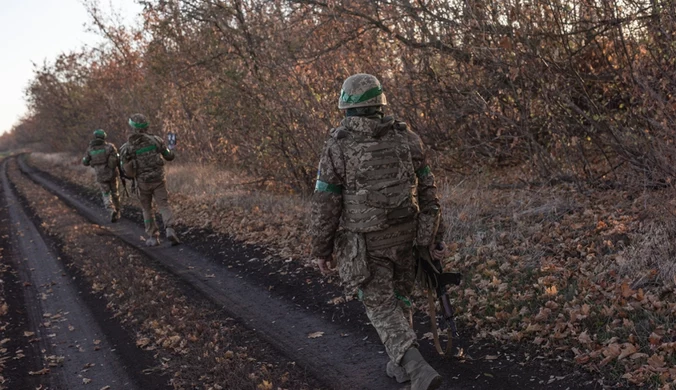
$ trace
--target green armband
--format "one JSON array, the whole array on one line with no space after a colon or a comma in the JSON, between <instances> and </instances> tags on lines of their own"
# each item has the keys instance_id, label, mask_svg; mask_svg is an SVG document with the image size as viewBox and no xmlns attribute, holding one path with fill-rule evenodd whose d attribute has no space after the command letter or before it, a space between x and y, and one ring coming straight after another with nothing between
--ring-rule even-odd
<instances>
[{"instance_id":1,"label":"green armband","mask_svg":"<svg viewBox=\"0 0 676 390\"><path fill-rule=\"evenodd\" d=\"M315 188L315 192L328 192L337 194L341 194L342 192L342 186L327 183L320 180L317 180Z\"/></svg>"},{"instance_id":2,"label":"green armband","mask_svg":"<svg viewBox=\"0 0 676 390\"><path fill-rule=\"evenodd\" d=\"M428 164L422 168L418 169L416 172L417 177L420 178L424 177L430 174L431 173L431 169Z\"/></svg>"}]
</instances>

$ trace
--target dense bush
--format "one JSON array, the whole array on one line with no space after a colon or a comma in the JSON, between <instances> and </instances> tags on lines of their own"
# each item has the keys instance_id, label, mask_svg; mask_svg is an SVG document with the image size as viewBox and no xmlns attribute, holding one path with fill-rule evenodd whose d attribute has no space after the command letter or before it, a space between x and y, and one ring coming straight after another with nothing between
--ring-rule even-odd
<instances>
[{"instance_id":1,"label":"dense bush","mask_svg":"<svg viewBox=\"0 0 676 390\"><path fill-rule=\"evenodd\" d=\"M336 105L342 80L354 72L369 72L381 78L394 114L405 120L437 151L435 163L445 169L467 173L480 166L522 165L543 178L657 185L668 183L674 164L674 110L676 5L667 0L580 0L444 0L276 0L144 1L143 25L132 29L112 25L90 2L91 19L107 40L101 47L63 55L37 71L26 92L32 113L0 142L42 142L51 150L82 150L93 128L105 128L115 142L122 142L129 113L146 112L158 133L177 132L183 157L224 164L307 191L311 186L319 151L328 129L341 118Z\"/></svg>"}]
</instances>

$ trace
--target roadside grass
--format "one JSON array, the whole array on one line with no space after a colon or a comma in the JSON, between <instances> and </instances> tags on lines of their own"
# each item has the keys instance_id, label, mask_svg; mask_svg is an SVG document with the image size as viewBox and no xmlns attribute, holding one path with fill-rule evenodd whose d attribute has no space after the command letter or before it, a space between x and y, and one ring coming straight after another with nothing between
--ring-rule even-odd
<instances>
[{"instance_id":1,"label":"roadside grass","mask_svg":"<svg viewBox=\"0 0 676 390\"><path fill-rule=\"evenodd\" d=\"M476 340L490 340L512 345L525 345L550 358L571 360L591 371L598 371L610 382L669 387L676 384L676 369L673 364L676 347L676 299L674 295L676 219L670 190L654 191L604 190L588 188L583 192L569 184L534 187L495 183L496 174L487 174L463 180L441 179L439 186L451 255L444 266L465 274L463 285L451 289L461 326L472 329ZM190 226L208 227L247 242L267 246L283 257L309 262L309 239L307 235L310 200L241 183L255 182L255 178L241 178L211 166L168 164L167 174L172 204L180 221ZM36 156L32 158L36 165L66 179L93 186L94 182L72 172L68 158Z\"/></svg>"},{"instance_id":2,"label":"roadside grass","mask_svg":"<svg viewBox=\"0 0 676 390\"><path fill-rule=\"evenodd\" d=\"M112 317L136 335L136 346L153 354L158 365L150 370L166 375L167 383L177 389L195 388L206 389L232 388L257 390L279 388L310 389L318 386L309 384L305 373L293 363L279 358L271 348L259 342L254 334L223 314L221 308L206 301L196 300L174 278L150 265L141 253L114 238L103 228L87 221L44 189L22 176L14 161L9 168L9 176L19 192L25 197L41 221L41 228L60 241L60 249L70 262L69 266L84 277L91 287L91 293L105 298Z\"/></svg>"}]
</instances>

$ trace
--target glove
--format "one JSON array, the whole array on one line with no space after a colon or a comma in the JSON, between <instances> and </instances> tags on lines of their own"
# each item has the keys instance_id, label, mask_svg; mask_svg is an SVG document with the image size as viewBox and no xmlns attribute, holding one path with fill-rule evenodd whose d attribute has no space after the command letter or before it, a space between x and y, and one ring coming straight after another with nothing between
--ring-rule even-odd
<instances>
[{"instance_id":1,"label":"glove","mask_svg":"<svg viewBox=\"0 0 676 390\"><path fill-rule=\"evenodd\" d=\"M431 257L435 260L441 261L442 260L450 255L450 249L446 246L445 242L442 241L437 243L430 246L430 253Z\"/></svg>"},{"instance_id":2,"label":"glove","mask_svg":"<svg viewBox=\"0 0 676 390\"><path fill-rule=\"evenodd\" d=\"M320 258L316 260L316 262L322 274L326 275L330 273L335 270L335 265L333 261L333 257L334 256L330 255L328 257L324 258Z\"/></svg>"}]
</instances>

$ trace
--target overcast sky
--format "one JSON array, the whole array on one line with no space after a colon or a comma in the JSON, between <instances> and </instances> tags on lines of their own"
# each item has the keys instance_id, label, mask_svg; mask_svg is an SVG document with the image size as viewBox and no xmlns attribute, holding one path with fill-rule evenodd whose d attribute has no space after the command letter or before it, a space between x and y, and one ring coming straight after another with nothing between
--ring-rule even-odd
<instances>
[{"instance_id":1,"label":"overcast sky","mask_svg":"<svg viewBox=\"0 0 676 390\"><path fill-rule=\"evenodd\" d=\"M96 33L86 32L86 25L91 25L86 9L80 0L0 0L0 134L11 129L26 112L26 103L24 99L24 91L33 75L33 63L40 65L46 60L51 63L59 53L76 51L84 45L92 45L103 40ZM137 21L137 15L143 8L132 0L102 0L101 5L106 12L112 8L122 15L126 24L131 24Z\"/></svg>"}]
</instances>

